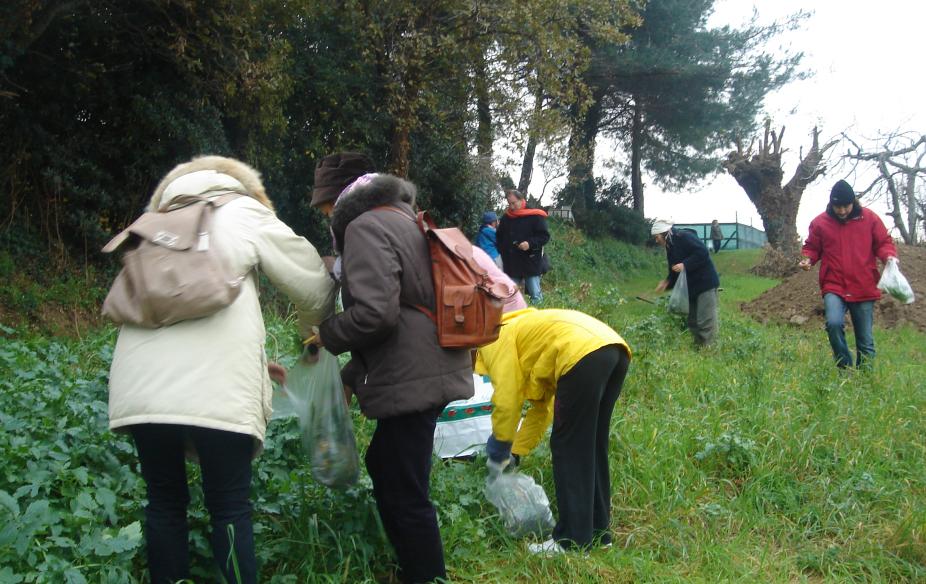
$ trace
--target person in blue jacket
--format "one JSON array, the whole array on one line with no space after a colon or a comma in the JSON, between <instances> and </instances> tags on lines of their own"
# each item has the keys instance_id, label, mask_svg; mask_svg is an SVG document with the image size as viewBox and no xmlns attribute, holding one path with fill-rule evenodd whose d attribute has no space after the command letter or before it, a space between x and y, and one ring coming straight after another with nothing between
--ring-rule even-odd
<instances>
[{"instance_id":1,"label":"person in blue jacket","mask_svg":"<svg viewBox=\"0 0 926 584\"><path fill-rule=\"evenodd\" d=\"M685 230L673 228L673 222L657 219L652 226L651 232L657 243L666 249L668 268L668 276L657 285L656 291L660 292L674 287L680 274L684 272L686 276L689 296L689 311L687 323L697 346L706 346L712 344L718 332L718 303L717 292L719 285L719 278L707 248L697 235Z\"/></svg>"},{"instance_id":2,"label":"person in blue jacket","mask_svg":"<svg viewBox=\"0 0 926 584\"><path fill-rule=\"evenodd\" d=\"M476 240L476 245L488 254L495 264L501 269L502 267L502 261L501 256L497 248L496 237L496 229L498 225L498 217L494 211L486 211L482 217L482 225L479 230Z\"/></svg>"}]
</instances>

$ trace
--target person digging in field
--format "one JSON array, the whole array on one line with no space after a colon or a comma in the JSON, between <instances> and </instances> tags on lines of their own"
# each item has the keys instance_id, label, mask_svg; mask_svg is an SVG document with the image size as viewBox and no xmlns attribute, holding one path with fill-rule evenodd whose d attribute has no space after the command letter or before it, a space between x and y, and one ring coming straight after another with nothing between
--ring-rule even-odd
<instances>
[{"instance_id":1,"label":"person digging in field","mask_svg":"<svg viewBox=\"0 0 926 584\"><path fill-rule=\"evenodd\" d=\"M373 493L385 532L395 550L402 582L430 582L447 576L436 511L428 495L434 435L438 416L450 401L472 397L474 390L470 356L466 349L443 349L438 343L436 325L417 305L434 311L435 301L428 243L416 224L414 209L416 190L413 184L398 177L382 174L363 175L342 192L334 205L332 228L336 248L343 258L342 291L344 310L321 323L317 342L336 355L350 350L352 359L342 372L344 382L354 388L362 413L377 423L364 460L373 484Z\"/></svg>"},{"instance_id":2,"label":"person digging in field","mask_svg":"<svg viewBox=\"0 0 926 584\"><path fill-rule=\"evenodd\" d=\"M845 313L849 312L855 333L857 357L855 366L859 367L875 355L874 341L872 331L874 303L882 296L877 286L879 278L876 261L897 261L897 251L879 216L860 205L851 186L842 179L832 187L829 201L825 211L811 221L808 238L802 248L803 258L798 265L806 271L820 261L819 282L824 306L825 326L837 367L842 369L851 367L853 362L844 333Z\"/></svg>"},{"instance_id":3,"label":"person digging in field","mask_svg":"<svg viewBox=\"0 0 926 584\"><path fill-rule=\"evenodd\" d=\"M610 545L610 482L608 452L611 416L629 367L632 352L624 339L606 324L586 314L574 310L529 308L504 314L499 339L476 350L475 373L489 376L494 387L492 422L492 432L486 444L487 464L490 473L500 473L535 448L552 422L550 445L559 517L550 540L528 546L532 553L551 554L574 548L587 548L593 544ZM531 406L522 422L521 415L525 399Z\"/></svg>"},{"instance_id":4,"label":"person digging in field","mask_svg":"<svg viewBox=\"0 0 926 584\"><path fill-rule=\"evenodd\" d=\"M650 231L657 243L666 249L668 268L668 276L657 284L656 291L661 292L674 287L680 274L684 271L687 281L689 301L689 309L687 324L697 346L708 346L715 340L718 330L718 303L717 290L719 286L719 278L707 248L697 236L688 231L674 228L671 221L656 219Z\"/></svg>"},{"instance_id":5,"label":"person digging in field","mask_svg":"<svg viewBox=\"0 0 926 584\"><path fill-rule=\"evenodd\" d=\"M252 459L261 451L271 410L272 389L264 349L266 335L258 297L257 272L261 272L294 303L304 335L333 311L335 286L314 247L277 218L257 172L240 161L209 155L175 167L158 185L148 206L152 211L182 195L222 196L233 192L243 195L219 207L214 214L210 238L234 273L242 275L240 295L229 305L214 314L155 329L122 325L115 346L109 380L109 428L132 433L146 487L145 530L150 583L171 583L191 578L188 542L187 508L190 500L184 459L186 454L200 465L205 503L210 515L212 551L224 582L257 583L257 573L250 499Z\"/></svg>"}]
</instances>

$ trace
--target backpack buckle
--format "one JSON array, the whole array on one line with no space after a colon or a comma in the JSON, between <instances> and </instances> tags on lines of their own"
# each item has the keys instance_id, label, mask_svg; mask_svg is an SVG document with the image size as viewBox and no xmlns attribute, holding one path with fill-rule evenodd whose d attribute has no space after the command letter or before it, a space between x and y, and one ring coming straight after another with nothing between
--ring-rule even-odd
<instances>
[{"instance_id":1,"label":"backpack buckle","mask_svg":"<svg viewBox=\"0 0 926 584\"><path fill-rule=\"evenodd\" d=\"M174 247L179 239L178 235L168 231L158 231L152 238L153 243L169 247Z\"/></svg>"}]
</instances>

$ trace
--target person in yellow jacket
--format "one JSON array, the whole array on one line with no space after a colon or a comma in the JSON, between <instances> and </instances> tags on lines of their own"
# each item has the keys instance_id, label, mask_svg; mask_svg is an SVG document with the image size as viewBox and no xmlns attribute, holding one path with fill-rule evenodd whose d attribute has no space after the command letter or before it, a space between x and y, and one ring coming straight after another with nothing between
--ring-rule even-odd
<instances>
[{"instance_id":1,"label":"person in yellow jacket","mask_svg":"<svg viewBox=\"0 0 926 584\"><path fill-rule=\"evenodd\" d=\"M624 339L606 324L586 314L573 310L529 308L504 314L499 340L476 350L475 373L489 376L494 387L492 423L493 431L486 444L487 464L491 473L498 474L513 460L530 452L538 443L551 422L553 426L550 444L559 517L550 540L528 546L533 553L557 553L573 547L586 548L596 541L605 546L610 545L610 486L608 452L610 420L630 363L631 351ZM522 407L526 399L531 406L521 424Z\"/></svg>"}]
</instances>

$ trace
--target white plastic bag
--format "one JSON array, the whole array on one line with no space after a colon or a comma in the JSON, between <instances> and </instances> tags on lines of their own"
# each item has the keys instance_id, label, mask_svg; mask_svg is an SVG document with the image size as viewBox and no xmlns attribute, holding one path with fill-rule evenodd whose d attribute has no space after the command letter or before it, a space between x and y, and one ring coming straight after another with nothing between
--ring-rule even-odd
<instances>
[{"instance_id":1,"label":"white plastic bag","mask_svg":"<svg viewBox=\"0 0 926 584\"><path fill-rule=\"evenodd\" d=\"M473 374L475 392L472 398L450 402L443 410L437 421L434 437L434 453L441 458L464 457L482 451L488 438L492 434L491 416L493 408L491 401L494 389L488 377Z\"/></svg>"},{"instance_id":2,"label":"white plastic bag","mask_svg":"<svg viewBox=\"0 0 926 584\"><path fill-rule=\"evenodd\" d=\"M673 313L683 315L688 315L689 311L689 300L686 273L683 269L679 274L668 302L668 310Z\"/></svg>"},{"instance_id":3,"label":"white plastic bag","mask_svg":"<svg viewBox=\"0 0 926 584\"><path fill-rule=\"evenodd\" d=\"M554 523L547 496L542 487L529 476L518 472L503 473L496 478L488 477L484 491L487 499L497 508L506 528L512 536L519 537L531 534L543 536L553 527Z\"/></svg>"},{"instance_id":4,"label":"white plastic bag","mask_svg":"<svg viewBox=\"0 0 926 584\"><path fill-rule=\"evenodd\" d=\"M887 262L884 268L877 287L904 304L909 304L914 302L914 293L908 281L901 272L896 258L890 258Z\"/></svg>"},{"instance_id":5,"label":"white plastic bag","mask_svg":"<svg viewBox=\"0 0 926 584\"><path fill-rule=\"evenodd\" d=\"M302 442L309 455L312 476L318 481L331 488L343 488L355 483L359 475L359 457L356 446L352 422L343 393L338 358L322 348L315 363L304 354L287 373L287 382L283 389L299 417Z\"/></svg>"}]
</instances>

